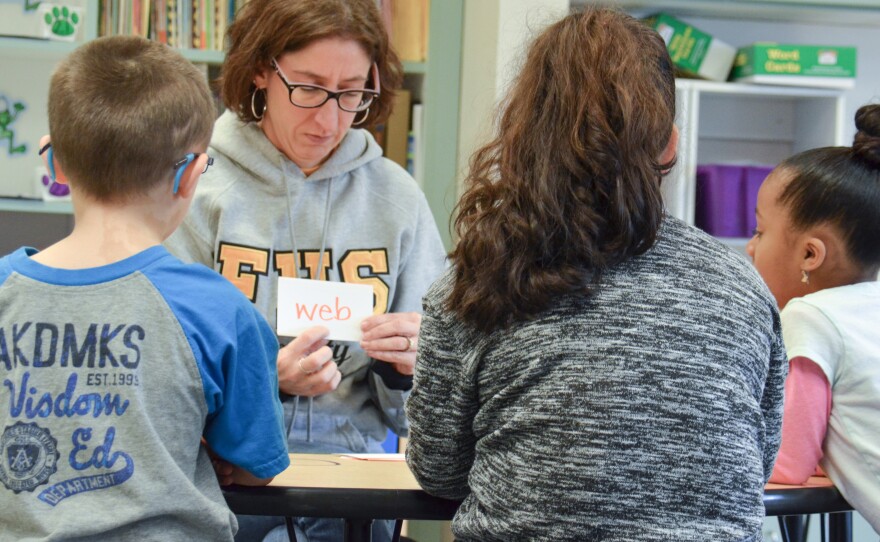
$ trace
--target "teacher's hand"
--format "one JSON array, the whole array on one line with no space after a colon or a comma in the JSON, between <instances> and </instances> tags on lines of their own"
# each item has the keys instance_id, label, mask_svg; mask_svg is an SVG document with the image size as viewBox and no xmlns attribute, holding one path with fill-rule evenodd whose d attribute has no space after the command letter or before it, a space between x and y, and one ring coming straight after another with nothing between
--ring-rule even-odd
<instances>
[{"instance_id":1,"label":"teacher's hand","mask_svg":"<svg viewBox=\"0 0 880 542\"><path fill-rule=\"evenodd\" d=\"M322 326L316 326L306 330L291 342L279 350L277 365L280 389L284 394L310 397L317 396L335 390L339 383L342 376L336 364L332 360L332 350L327 346L328 342L326 338L329 333L328 329Z\"/></svg>"},{"instance_id":2,"label":"teacher's hand","mask_svg":"<svg viewBox=\"0 0 880 542\"><path fill-rule=\"evenodd\" d=\"M390 313L371 316L363 321L361 326L363 333L361 348L371 357L378 360L391 363L398 372L405 375L413 375L414 369L421 314L413 312L405 313Z\"/></svg>"}]
</instances>

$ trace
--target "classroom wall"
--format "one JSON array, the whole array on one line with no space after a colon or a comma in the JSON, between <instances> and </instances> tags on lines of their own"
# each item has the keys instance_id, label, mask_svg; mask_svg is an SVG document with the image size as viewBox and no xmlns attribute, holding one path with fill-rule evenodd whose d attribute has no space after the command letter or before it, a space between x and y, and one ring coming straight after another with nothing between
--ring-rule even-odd
<instances>
[{"instance_id":1,"label":"classroom wall","mask_svg":"<svg viewBox=\"0 0 880 542\"><path fill-rule=\"evenodd\" d=\"M534 36L549 24L570 12L569 0L465 0L459 119L458 178L460 183L466 172L470 156L479 146L488 141L497 104L504 98L508 86L518 71L524 52Z\"/></svg>"}]
</instances>

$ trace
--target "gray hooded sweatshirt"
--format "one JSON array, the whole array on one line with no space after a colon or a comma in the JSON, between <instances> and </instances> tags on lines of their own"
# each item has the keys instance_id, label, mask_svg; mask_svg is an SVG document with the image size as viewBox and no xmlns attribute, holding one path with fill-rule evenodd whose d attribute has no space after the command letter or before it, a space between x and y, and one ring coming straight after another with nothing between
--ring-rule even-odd
<instances>
[{"instance_id":1,"label":"gray hooded sweatshirt","mask_svg":"<svg viewBox=\"0 0 880 542\"><path fill-rule=\"evenodd\" d=\"M228 110L218 119L208 153L215 158L214 166L202 176L190 211L184 223L166 243L170 251L185 261L199 262L215 269L239 288L275 328L278 277L317 278L322 251L324 264L320 272L324 280L369 284L374 288L375 313L421 311L421 298L445 267L445 254L439 233L423 193L405 170L382 156L382 150L367 130L351 129L330 158L308 177L267 139L256 123L243 123ZM406 435L407 427L403 405L412 380L399 374L388 364L371 359L353 342L330 343L343 378L335 391L310 399L294 397L285 402L291 452L379 452L389 427L400 435Z\"/></svg>"}]
</instances>

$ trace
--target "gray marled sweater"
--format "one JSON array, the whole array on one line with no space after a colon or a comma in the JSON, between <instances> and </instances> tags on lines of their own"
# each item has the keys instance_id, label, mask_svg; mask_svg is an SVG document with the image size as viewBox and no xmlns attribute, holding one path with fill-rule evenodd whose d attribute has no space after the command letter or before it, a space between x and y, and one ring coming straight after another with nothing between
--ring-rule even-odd
<instances>
[{"instance_id":1,"label":"gray marled sweater","mask_svg":"<svg viewBox=\"0 0 880 542\"><path fill-rule=\"evenodd\" d=\"M442 307L452 285L449 272L426 294L414 386L406 406L412 430L406 458L417 479L430 494L464 500L452 524L458 540L746 541L761 540L763 487L770 474L780 440L784 380L788 370L775 301L749 263L708 236L672 218L666 219L654 248L608 272L594 296L568 295L532 320L487 335L475 332Z\"/></svg>"}]
</instances>

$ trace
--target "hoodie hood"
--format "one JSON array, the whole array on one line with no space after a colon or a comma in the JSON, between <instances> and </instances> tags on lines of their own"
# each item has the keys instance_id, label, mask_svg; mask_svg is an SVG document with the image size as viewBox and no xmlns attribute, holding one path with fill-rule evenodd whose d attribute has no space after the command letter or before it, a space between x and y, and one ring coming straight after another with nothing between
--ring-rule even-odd
<instances>
[{"instance_id":1,"label":"hoodie hood","mask_svg":"<svg viewBox=\"0 0 880 542\"><path fill-rule=\"evenodd\" d=\"M217 120L210 146L215 154L220 154L253 176L256 180L275 188L272 192L284 193L283 179L290 178L314 182L341 176L382 157L382 149L369 132L362 129L350 129L331 156L317 170L307 177L298 166L286 157L265 135L257 123L244 123L232 112L228 110Z\"/></svg>"}]
</instances>

